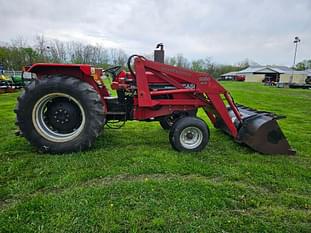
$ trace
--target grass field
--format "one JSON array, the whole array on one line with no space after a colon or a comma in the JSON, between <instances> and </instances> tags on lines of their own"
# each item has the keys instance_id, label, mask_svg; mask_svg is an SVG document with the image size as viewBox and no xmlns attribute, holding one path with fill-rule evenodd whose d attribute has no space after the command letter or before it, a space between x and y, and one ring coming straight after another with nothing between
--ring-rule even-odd
<instances>
[{"instance_id":1,"label":"grass field","mask_svg":"<svg viewBox=\"0 0 311 233\"><path fill-rule=\"evenodd\" d=\"M279 122L290 143L297 152L297 156L269 156L256 153L233 142L231 138L210 126L211 136L209 145L203 152L192 154L175 152L169 144L167 132L161 129L158 123L129 122L120 130L105 129L93 148L86 152L67 155L57 155L39 154L22 138L15 136L15 117L13 111L18 93L0 95L0 145L1 199L0 232L164 232L311 232L311 90L278 89L257 84L224 82L225 87L229 89L237 102L259 109L271 111L288 117ZM201 111L200 115L204 120L208 120Z\"/></svg>"}]
</instances>

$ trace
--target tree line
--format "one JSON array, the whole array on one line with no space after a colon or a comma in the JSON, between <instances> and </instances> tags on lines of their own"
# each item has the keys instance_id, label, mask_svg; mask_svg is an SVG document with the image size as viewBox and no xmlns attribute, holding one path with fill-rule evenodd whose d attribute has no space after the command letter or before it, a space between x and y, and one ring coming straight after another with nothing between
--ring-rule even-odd
<instances>
[{"instance_id":1,"label":"tree line","mask_svg":"<svg viewBox=\"0 0 311 233\"><path fill-rule=\"evenodd\" d=\"M50 63L66 63L89 64L105 68L110 65L115 65L119 64L122 65L126 62L127 56L124 50L112 48L104 48L103 46L97 45L84 44L76 41L66 42L54 39L48 40L43 36L37 36L32 46L28 45L22 38L18 38L10 43L0 46L0 63L8 70L20 70L23 66L35 63L45 62Z\"/></svg>"},{"instance_id":2,"label":"tree line","mask_svg":"<svg viewBox=\"0 0 311 233\"><path fill-rule=\"evenodd\" d=\"M41 62L54 63L65 63L88 64L98 67L106 68L110 66L120 65L125 66L128 56L122 49L110 48L106 48L100 45L95 45L85 44L75 41L66 42L55 39L46 39L43 35L35 36L35 39L33 45L28 45L23 38L18 38L9 43L0 46L0 63L6 70L20 70L23 66ZM165 62L167 64L187 68L196 71L207 72L216 78L220 77L221 74L227 73L233 71L238 71L248 67L252 62L246 59L234 65L225 65L214 63L210 57L189 60L181 54L169 57L166 57ZM302 70L311 68L311 60L305 60L297 64L296 69ZM150 59L154 58L150 55L146 55Z\"/></svg>"},{"instance_id":3,"label":"tree line","mask_svg":"<svg viewBox=\"0 0 311 233\"><path fill-rule=\"evenodd\" d=\"M308 60L306 59L296 64L295 69L298 70L302 70L311 69L311 59Z\"/></svg>"}]
</instances>

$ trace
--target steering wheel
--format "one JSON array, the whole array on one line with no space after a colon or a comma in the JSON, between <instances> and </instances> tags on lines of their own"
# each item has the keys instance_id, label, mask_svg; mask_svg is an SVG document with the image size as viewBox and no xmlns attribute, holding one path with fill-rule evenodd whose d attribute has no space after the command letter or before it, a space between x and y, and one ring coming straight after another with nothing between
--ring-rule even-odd
<instances>
[{"instance_id":1,"label":"steering wheel","mask_svg":"<svg viewBox=\"0 0 311 233\"><path fill-rule=\"evenodd\" d=\"M111 67L103 71L111 74L112 74L113 78L114 79L121 71L122 66L115 66Z\"/></svg>"}]
</instances>

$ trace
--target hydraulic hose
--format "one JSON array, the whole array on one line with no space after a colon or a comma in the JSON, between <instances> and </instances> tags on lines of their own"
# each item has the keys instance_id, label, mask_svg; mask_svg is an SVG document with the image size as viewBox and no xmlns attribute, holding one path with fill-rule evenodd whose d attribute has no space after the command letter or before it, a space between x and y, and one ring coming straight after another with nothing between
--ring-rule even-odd
<instances>
[{"instance_id":1,"label":"hydraulic hose","mask_svg":"<svg viewBox=\"0 0 311 233\"><path fill-rule=\"evenodd\" d=\"M132 55L128 58L127 65L130 72L133 77L136 78L136 75L135 75L133 70L131 66L131 61L133 57L139 57L145 59L146 59L146 58L140 55L134 54Z\"/></svg>"}]
</instances>

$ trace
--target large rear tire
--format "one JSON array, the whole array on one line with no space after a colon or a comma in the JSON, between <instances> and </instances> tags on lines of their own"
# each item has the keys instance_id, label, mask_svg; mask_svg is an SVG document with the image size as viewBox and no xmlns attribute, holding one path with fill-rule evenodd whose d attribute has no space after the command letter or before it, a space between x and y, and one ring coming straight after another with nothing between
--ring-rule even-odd
<instances>
[{"instance_id":1,"label":"large rear tire","mask_svg":"<svg viewBox=\"0 0 311 233\"><path fill-rule=\"evenodd\" d=\"M17 123L23 136L33 145L43 152L56 153L66 153L80 151L90 148L101 131L105 122L104 107L98 94L89 84L73 77L62 76L51 76L41 79L37 79L27 86L24 91L18 99L18 102L15 110L16 114Z\"/></svg>"}]
</instances>

